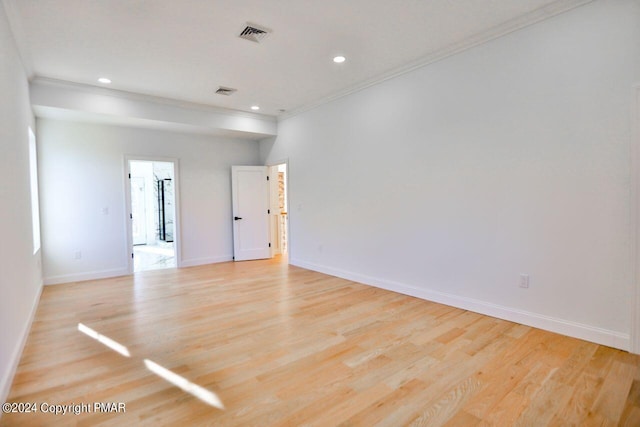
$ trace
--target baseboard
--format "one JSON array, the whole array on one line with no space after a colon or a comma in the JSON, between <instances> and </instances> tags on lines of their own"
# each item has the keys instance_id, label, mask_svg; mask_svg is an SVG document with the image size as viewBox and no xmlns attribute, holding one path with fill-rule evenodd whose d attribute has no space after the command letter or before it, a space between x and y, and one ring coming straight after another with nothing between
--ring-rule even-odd
<instances>
[{"instance_id":1,"label":"baseboard","mask_svg":"<svg viewBox=\"0 0 640 427\"><path fill-rule=\"evenodd\" d=\"M484 301L412 286L317 264L298 259L290 259L290 264L307 269L407 295L451 306L510 321L580 339L628 351L630 347L630 335L622 333L562 319L491 303Z\"/></svg>"},{"instance_id":2,"label":"baseboard","mask_svg":"<svg viewBox=\"0 0 640 427\"><path fill-rule=\"evenodd\" d=\"M29 315L27 323L23 327L20 343L14 348L10 358L10 365L8 370L4 374L0 380L0 403L6 402L9 394L13 379L17 370L25 344L27 340L39 303L43 287L42 282L38 289L38 292L33 302ZM3 415L0 411L0 417Z\"/></svg>"},{"instance_id":3,"label":"baseboard","mask_svg":"<svg viewBox=\"0 0 640 427\"><path fill-rule=\"evenodd\" d=\"M180 267L189 267L201 265L232 261L233 259L233 255L223 255L225 256L214 257L200 258L194 259L184 260L180 263Z\"/></svg>"},{"instance_id":4,"label":"baseboard","mask_svg":"<svg viewBox=\"0 0 640 427\"><path fill-rule=\"evenodd\" d=\"M130 274L129 270L125 268L118 269L113 269L80 273L45 277L44 282L45 285L52 285L66 283L83 281L100 279L128 275Z\"/></svg>"}]
</instances>

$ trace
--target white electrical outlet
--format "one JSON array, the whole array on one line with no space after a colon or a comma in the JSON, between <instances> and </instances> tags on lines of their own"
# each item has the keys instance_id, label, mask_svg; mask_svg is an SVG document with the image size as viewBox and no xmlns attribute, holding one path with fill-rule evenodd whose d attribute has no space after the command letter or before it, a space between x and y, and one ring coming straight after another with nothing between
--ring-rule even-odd
<instances>
[{"instance_id":1,"label":"white electrical outlet","mask_svg":"<svg viewBox=\"0 0 640 427\"><path fill-rule=\"evenodd\" d=\"M529 275L527 274L522 274L520 275L519 286L521 288L529 288Z\"/></svg>"},{"instance_id":2,"label":"white electrical outlet","mask_svg":"<svg viewBox=\"0 0 640 427\"><path fill-rule=\"evenodd\" d=\"M82 258L82 252L80 251L76 251L74 254L74 259L78 260Z\"/></svg>"}]
</instances>

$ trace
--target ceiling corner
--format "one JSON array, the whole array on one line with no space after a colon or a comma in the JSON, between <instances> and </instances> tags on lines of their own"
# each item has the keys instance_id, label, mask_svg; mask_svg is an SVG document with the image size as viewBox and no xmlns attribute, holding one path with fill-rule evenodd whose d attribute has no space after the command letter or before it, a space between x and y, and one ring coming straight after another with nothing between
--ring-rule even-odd
<instances>
[{"instance_id":1,"label":"ceiling corner","mask_svg":"<svg viewBox=\"0 0 640 427\"><path fill-rule=\"evenodd\" d=\"M21 18L14 0L1 0L9 24L10 30L12 34L21 59L22 65L29 80L34 79L35 73L33 63L24 30Z\"/></svg>"}]
</instances>

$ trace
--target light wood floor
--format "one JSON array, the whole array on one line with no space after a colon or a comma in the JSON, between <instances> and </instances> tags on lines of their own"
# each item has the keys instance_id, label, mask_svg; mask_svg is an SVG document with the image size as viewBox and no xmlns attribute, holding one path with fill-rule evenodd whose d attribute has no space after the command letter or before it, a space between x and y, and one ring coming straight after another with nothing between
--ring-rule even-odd
<instances>
[{"instance_id":1,"label":"light wood floor","mask_svg":"<svg viewBox=\"0 0 640 427\"><path fill-rule=\"evenodd\" d=\"M59 404L106 402L126 402L126 413L84 413L80 415L6 414L0 420L1 426L73 425L284 426L403 426L472 426L553 425L558 426L617 425L640 426L640 358L618 350L339 279L270 260L148 272L129 277L45 287L8 401ZM206 389L218 396L226 409L219 409L180 389L145 367L145 358L190 382L181 386L195 393ZM131 357L126 357L78 330L79 323L125 347Z\"/></svg>"}]
</instances>

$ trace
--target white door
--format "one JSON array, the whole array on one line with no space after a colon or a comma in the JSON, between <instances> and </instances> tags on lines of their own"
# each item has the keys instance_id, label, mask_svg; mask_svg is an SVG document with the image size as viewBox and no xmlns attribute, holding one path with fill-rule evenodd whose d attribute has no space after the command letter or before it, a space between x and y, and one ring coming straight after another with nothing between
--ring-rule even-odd
<instances>
[{"instance_id":1,"label":"white door","mask_svg":"<svg viewBox=\"0 0 640 427\"><path fill-rule=\"evenodd\" d=\"M146 203L145 181L144 177L131 177L131 207L132 231L133 245L147 244L146 216L145 201Z\"/></svg>"},{"instance_id":2,"label":"white door","mask_svg":"<svg viewBox=\"0 0 640 427\"><path fill-rule=\"evenodd\" d=\"M232 166L232 194L233 216L234 260L237 261L270 258L269 203L268 168L264 166Z\"/></svg>"}]
</instances>

